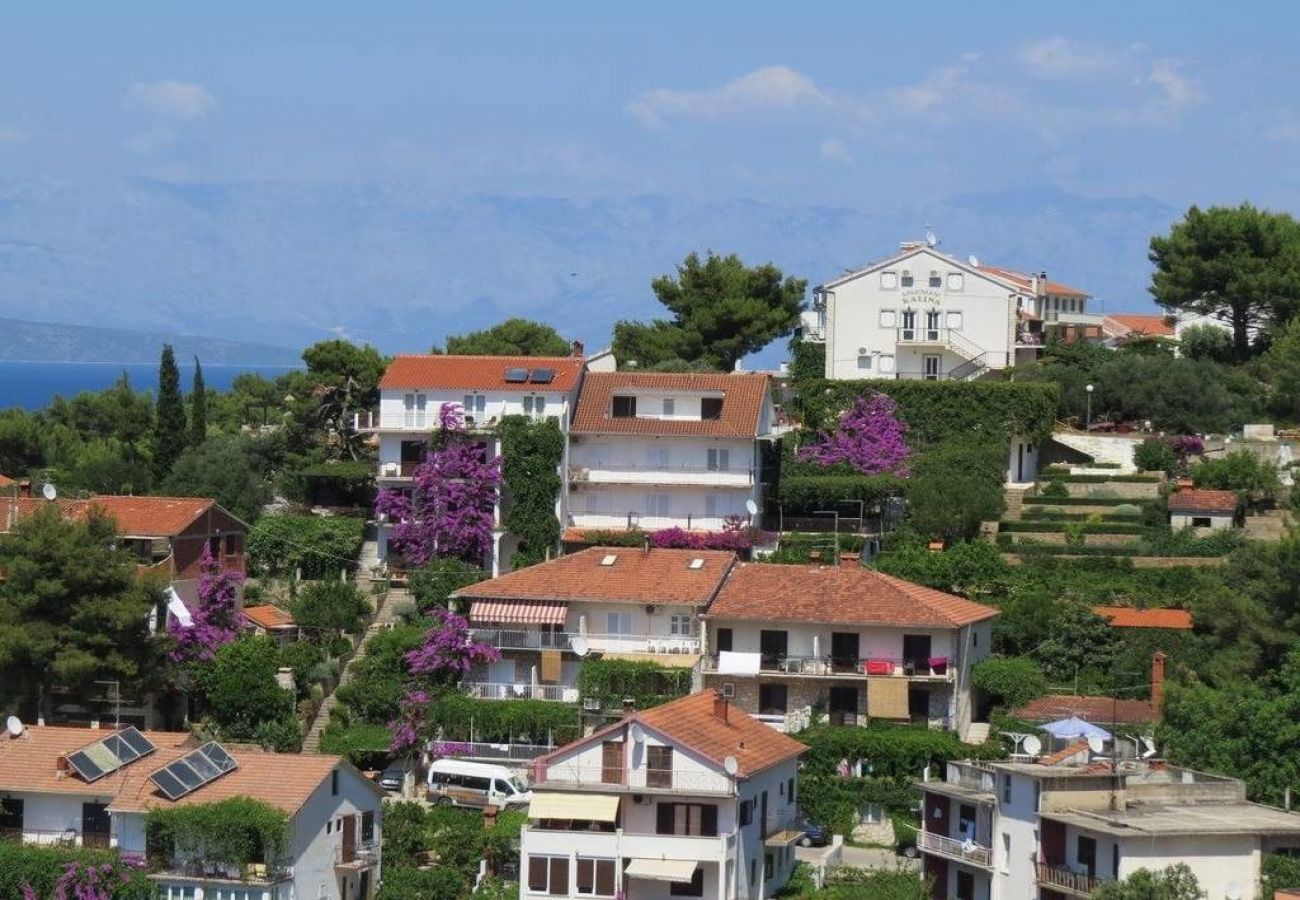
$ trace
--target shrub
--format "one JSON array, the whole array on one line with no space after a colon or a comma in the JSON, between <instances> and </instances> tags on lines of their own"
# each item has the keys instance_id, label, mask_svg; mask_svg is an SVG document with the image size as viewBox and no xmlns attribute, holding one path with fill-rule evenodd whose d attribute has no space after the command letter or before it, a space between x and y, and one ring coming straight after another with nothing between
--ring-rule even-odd
<instances>
[{"instance_id":1,"label":"shrub","mask_svg":"<svg viewBox=\"0 0 1300 900\"><path fill-rule=\"evenodd\" d=\"M1044 498L1060 499L1069 498L1070 494L1068 489L1062 481L1054 478L1041 490L1039 495Z\"/></svg>"},{"instance_id":2,"label":"shrub","mask_svg":"<svg viewBox=\"0 0 1300 900\"><path fill-rule=\"evenodd\" d=\"M250 531L247 542L248 563L251 569L275 576L289 575L300 569L304 578L320 578L353 568L364 540L364 523L361 519L311 516L263 516Z\"/></svg>"},{"instance_id":3,"label":"shrub","mask_svg":"<svg viewBox=\"0 0 1300 900\"><path fill-rule=\"evenodd\" d=\"M197 679L212 719L224 737L236 740L254 739L262 722L278 720L293 715L294 699L292 693L280 687L276 679L279 660L278 648L269 637L245 636L220 648L211 664L197 671Z\"/></svg>"},{"instance_id":4,"label":"shrub","mask_svg":"<svg viewBox=\"0 0 1300 900\"><path fill-rule=\"evenodd\" d=\"M410 589L419 610L423 611L434 607L447 608L449 595L462 588L483 580L488 577L482 568L456 558L439 558L430 561L410 574Z\"/></svg>"},{"instance_id":5,"label":"shrub","mask_svg":"<svg viewBox=\"0 0 1300 900\"><path fill-rule=\"evenodd\" d=\"M990 657L979 662L972 668L972 685L990 695L997 705L1013 709L1047 692L1047 678L1036 662L1026 657Z\"/></svg>"},{"instance_id":6,"label":"shrub","mask_svg":"<svg viewBox=\"0 0 1300 900\"><path fill-rule=\"evenodd\" d=\"M1134 453L1134 463L1139 470L1148 472L1155 471L1162 471L1169 475L1173 473L1178 461L1177 455L1169 443L1159 438L1148 438L1137 447Z\"/></svg>"},{"instance_id":7,"label":"shrub","mask_svg":"<svg viewBox=\"0 0 1300 900\"><path fill-rule=\"evenodd\" d=\"M292 668L294 677L296 690L299 699L308 696L312 682L320 680L314 674L317 667L325 662L325 653L318 645L305 641L298 641L280 646L278 653L278 666Z\"/></svg>"},{"instance_id":8,"label":"shrub","mask_svg":"<svg viewBox=\"0 0 1300 900\"><path fill-rule=\"evenodd\" d=\"M74 872L75 883L84 883L79 876L93 866L99 884L112 885L112 900L151 900L156 894L156 888L141 869L128 863L114 850L95 850L79 848L28 845L0 840L0 898L23 898L25 887L29 887L36 897L84 896L78 891L69 892L65 879L71 866Z\"/></svg>"},{"instance_id":9,"label":"shrub","mask_svg":"<svg viewBox=\"0 0 1300 900\"><path fill-rule=\"evenodd\" d=\"M297 625L316 632L333 631L359 633L363 630L363 619L371 610L368 602L353 583L330 579L310 584L305 587L290 607Z\"/></svg>"},{"instance_id":10,"label":"shrub","mask_svg":"<svg viewBox=\"0 0 1300 900\"><path fill-rule=\"evenodd\" d=\"M1120 504L1111 511L1110 515L1115 517L1136 518L1142 516L1142 508L1134 504Z\"/></svg>"},{"instance_id":11,"label":"shrub","mask_svg":"<svg viewBox=\"0 0 1300 900\"><path fill-rule=\"evenodd\" d=\"M175 857L201 851L205 860L224 862L236 866L258 863L274 864L284 862L290 846L291 830L288 815L274 806L250 797L239 796L220 801L151 809L146 818L146 838L150 859L165 863Z\"/></svg>"},{"instance_id":12,"label":"shrub","mask_svg":"<svg viewBox=\"0 0 1300 900\"><path fill-rule=\"evenodd\" d=\"M448 868L421 869L412 867L385 866L383 879L376 900L458 900L466 890L466 883L458 873Z\"/></svg>"},{"instance_id":13,"label":"shrub","mask_svg":"<svg viewBox=\"0 0 1300 900\"><path fill-rule=\"evenodd\" d=\"M435 699L429 708L427 720L432 727L443 729L443 739L451 741L466 741L472 735L478 741L500 741L511 740L541 744L552 742L558 746L579 736L578 711L574 704L526 699L504 700L477 700L458 693L449 693Z\"/></svg>"},{"instance_id":14,"label":"shrub","mask_svg":"<svg viewBox=\"0 0 1300 900\"><path fill-rule=\"evenodd\" d=\"M419 803L403 801L385 804L382 838L382 850L386 866L397 867L415 865L419 856L429 848L426 808Z\"/></svg>"}]
</instances>

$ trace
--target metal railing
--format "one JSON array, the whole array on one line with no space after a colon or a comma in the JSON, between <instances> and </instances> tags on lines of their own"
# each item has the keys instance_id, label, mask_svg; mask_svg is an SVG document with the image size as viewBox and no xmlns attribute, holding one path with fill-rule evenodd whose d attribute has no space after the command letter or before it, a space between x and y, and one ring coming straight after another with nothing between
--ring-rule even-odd
<instances>
[{"instance_id":1,"label":"metal railing","mask_svg":"<svg viewBox=\"0 0 1300 900\"><path fill-rule=\"evenodd\" d=\"M485 643L500 649L570 649L572 638L577 637L575 633L551 631L538 628L521 629L472 627L470 631L471 639L478 643Z\"/></svg>"},{"instance_id":2,"label":"metal railing","mask_svg":"<svg viewBox=\"0 0 1300 900\"><path fill-rule=\"evenodd\" d=\"M627 769L558 763L545 766L545 770L536 774L535 783L581 785L612 785L634 790L668 790L689 793L732 794L736 786L730 777L718 773L652 769L647 768Z\"/></svg>"},{"instance_id":3,"label":"metal railing","mask_svg":"<svg viewBox=\"0 0 1300 900\"><path fill-rule=\"evenodd\" d=\"M785 831L801 830L801 820L797 810L790 810L781 814L769 814L762 822L762 837L765 839L775 834Z\"/></svg>"},{"instance_id":4,"label":"metal railing","mask_svg":"<svg viewBox=\"0 0 1300 900\"><path fill-rule=\"evenodd\" d=\"M784 655L776 657L765 657L760 662L760 672L827 677L900 677L951 680L955 677L949 657L930 657L912 660L890 657L872 657L857 659L839 659L829 656L809 656ZM717 672L718 656L712 655L704 660L703 671Z\"/></svg>"},{"instance_id":5,"label":"metal railing","mask_svg":"<svg viewBox=\"0 0 1300 900\"><path fill-rule=\"evenodd\" d=\"M341 843L335 846L334 861L335 866L365 866L373 864L378 861L379 853L379 843L373 839L357 842L349 849Z\"/></svg>"},{"instance_id":6,"label":"metal railing","mask_svg":"<svg viewBox=\"0 0 1300 900\"><path fill-rule=\"evenodd\" d=\"M394 462L380 462L379 469L379 478L409 478L414 476L421 463L417 461L406 461Z\"/></svg>"},{"instance_id":7,"label":"metal railing","mask_svg":"<svg viewBox=\"0 0 1300 900\"><path fill-rule=\"evenodd\" d=\"M353 429L359 432L392 431L430 432L441 428L437 405L432 404L423 413L415 411L386 414L373 410L355 412L353 419ZM483 409L465 411L463 418L465 427L470 431L494 428L505 415L522 415L533 421L559 418L560 404L554 404L555 414L550 412L551 403L542 413L528 412L517 404L513 411L505 400L487 404Z\"/></svg>"},{"instance_id":8,"label":"metal railing","mask_svg":"<svg viewBox=\"0 0 1300 900\"><path fill-rule=\"evenodd\" d=\"M1037 865L1037 881L1039 885L1045 885L1070 891L1076 893L1090 896L1104 880L1093 875L1073 871L1063 866L1052 865L1040 861Z\"/></svg>"},{"instance_id":9,"label":"metal railing","mask_svg":"<svg viewBox=\"0 0 1300 900\"><path fill-rule=\"evenodd\" d=\"M991 866L992 853L989 847L970 841L959 840L927 831L918 831L917 836L917 846L921 851L940 855L975 865L985 867Z\"/></svg>"},{"instance_id":10,"label":"metal railing","mask_svg":"<svg viewBox=\"0 0 1300 900\"><path fill-rule=\"evenodd\" d=\"M948 765L949 782L980 793L995 794L997 789L995 775L992 771L973 764L956 762Z\"/></svg>"},{"instance_id":11,"label":"metal railing","mask_svg":"<svg viewBox=\"0 0 1300 900\"><path fill-rule=\"evenodd\" d=\"M752 484L755 474L754 470L747 466L742 467L694 465L667 463L657 464L652 463L642 464L631 462L607 462L598 460L571 464L568 470L569 480L573 482L608 482L611 476L625 475L662 476L686 475L691 476L714 477L731 485L739 483ZM653 483L647 478L638 478L635 483Z\"/></svg>"},{"instance_id":12,"label":"metal railing","mask_svg":"<svg viewBox=\"0 0 1300 900\"><path fill-rule=\"evenodd\" d=\"M152 874L159 877L179 877L189 879L207 879L263 884L293 879L294 869L292 865L284 864L249 863L240 865L218 861L195 859L173 859L160 862L149 859Z\"/></svg>"},{"instance_id":13,"label":"metal railing","mask_svg":"<svg viewBox=\"0 0 1300 900\"><path fill-rule=\"evenodd\" d=\"M557 632L540 629L470 628L470 636L474 641L488 644L499 649L572 649L573 641L579 639L586 641L588 648L604 652L619 652L684 654L701 652L700 637L684 635L648 635Z\"/></svg>"},{"instance_id":14,"label":"metal railing","mask_svg":"<svg viewBox=\"0 0 1300 900\"><path fill-rule=\"evenodd\" d=\"M462 682L459 687L462 692L476 699L492 700L529 699L544 701L573 703L579 700L578 688L549 684L480 682Z\"/></svg>"},{"instance_id":15,"label":"metal railing","mask_svg":"<svg viewBox=\"0 0 1300 900\"><path fill-rule=\"evenodd\" d=\"M64 846L62 847L85 847L106 848L111 845L111 834L107 832L84 832L74 827L61 829L0 828L0 841L15 843Z\"/></svg>"},{"instance_id":16,"label":"metal railing","mask_svg":"<svg viewBox=\"0 0 1300 900\"><path fill-rule=\"evenodd\" d=\"M902 344L946 344L948 340L949 329L943 326L931 328L925 327L922 323L910 328L903 326L897 327L897 343Z\"/></svg>"},{"instance_id":17,"label":"metal railing","mask_svg":"<svg viewBox=\"0 0 1300 900\"><path fill-rule=\"evenodd\" d=\"M479 760L496 760L522 762L530 761L557 749L554 745L476 742L458 742L459 756Z\"/></svg>"}]
</instances>

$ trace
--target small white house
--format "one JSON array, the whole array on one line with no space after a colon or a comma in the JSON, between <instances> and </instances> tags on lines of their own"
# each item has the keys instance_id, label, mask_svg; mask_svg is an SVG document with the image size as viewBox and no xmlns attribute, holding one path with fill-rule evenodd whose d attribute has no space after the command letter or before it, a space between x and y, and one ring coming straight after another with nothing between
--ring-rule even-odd
<instances>
[{"instance_id":1,"label":"small white house","mask_svg":"<svg viewBox=\"0 0 1300 900\"><path fill-rule=\"evenodd\" d=\"M382 791L339 756L280 754L200 744L188 733L29 726L19 735L0 734L0 837L31 843L110 847L144 858L146 851L146 820L149 810L213 802L241 796L260 800L288 814L292 832L287 856L237 868L217 859L174 857L150 860L160 897L176 900L292 900L305 897L333 900L366 900L374 896L381 874Z\"/></svg>"},{"instance_id":2,"label":"small white house","mask_svg":"<svg viewBox=\"0 0 1300 900\"><path fill-rule=\"evenodd\" d=\"M774 895L786 882L795 864L794 846L803 833L798 826L797 781L798 759L806 746L766 727L709 690L625 718L535 761L533 796L521 841L520 900L544 896L665 900L670 897L693 897L705 900L760 900Z\"/></svg>"},{"instance_id":3,"label":"small white house","mask_svg":"<svg viewBox=\"0 0 1300 900\"><path fill-rule=\"evenodd\" d=\"M1240 502L1236 492L1226 490L1180 489L1168 497L1167 504L1171 527L1175 529L1190 528L1204 532L1231 528L1238 523Z\"/></svg>"}]
</instances>

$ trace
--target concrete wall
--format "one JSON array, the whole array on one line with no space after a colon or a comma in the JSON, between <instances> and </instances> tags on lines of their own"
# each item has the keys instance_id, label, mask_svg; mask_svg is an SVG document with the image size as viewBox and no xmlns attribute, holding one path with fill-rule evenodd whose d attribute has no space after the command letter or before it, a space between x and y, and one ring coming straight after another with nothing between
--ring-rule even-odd
<instances>
[{"instance_id":1,"label":"concrete wall","mask_svg":"<svg viewBox=\"0 0 1300 900\"><path fill-rule=\"evenodd\" d=\"M382 797L376 788L350 767L342 764L338 767L339 777L338 794L333 793L331 779L327 777L293 818L293 837L291 843L294 871L294 893L295 897L322 898L329 900L366 900L358 897L359 877L356 873L337 877L334 870L336 855L341 844L340 817L351 814L356 816L357 839L360 844L360 815L367 810L374 812L376 847L382 838ZM381 868L377 865L370 870L370 890L375 890L381 874Z\"/></svg>"},{"instance_id":2,"label":"concrete wall","mask_svg":"<svg viewBox=\"0 0 1300 900\"><path fill-rule=\"evenodd\" d=\"M1257 896L1262 862L1258 838L1251 835L1222 835L1208 836L1187 835L1162 838L1158 840L1133 838L1122 840L1120 848L1120 879L1140 869L1160 870L1184 862L1191 868L1208 900L1225 900L1230 897L1251 898ZM1108 872L1102 861L1110 862L1109 848L1103 857L1101 837L1098 841L1098 872ZM1073 852L1073 848L1067 846L1067 852Z\"/></svg>"},{"instance_id":3,"label":"concrete wall","mask_svg":"<svg viewBox=\"0 0 1300 900\"><path fill-rule=\"evenodd\" d=\"M1195 527L1197 534L1204 534L1214 531L1233 528L1234 517L1230 515L1211 515L1170 513L1170 527L1176 530ZM1211 523L1207 526L1194 526L1194 519L1208 518Z\"/></svg>"},{"instance_id":4,"label":"concrete wall","mask_svg":"<svg viewBox=\"0 0 1300 900\"><path fill-rule=\"evenodd\" d=\"M1001 898L1032 898L1036 876L1033 859L1038 847L1037 811L1038 805L1034 778L999 772L995 776L997 804L992 831L992 847L994 896ZM1005 798L1006 778L1010 778L1011 789L1009 803ZM1006 852L1008 836L1010 853Z\"/></svg>"}]
</instances>

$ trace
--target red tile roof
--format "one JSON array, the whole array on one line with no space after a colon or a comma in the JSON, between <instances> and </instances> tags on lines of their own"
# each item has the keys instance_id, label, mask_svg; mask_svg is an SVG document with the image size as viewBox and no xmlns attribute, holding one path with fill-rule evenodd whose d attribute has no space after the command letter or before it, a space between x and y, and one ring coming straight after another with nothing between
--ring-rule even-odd
<instances>
[{"instance_id":1,"label":"red tile roof","mask_svg":"<svg viewBox=\"0 0 1300 900\"><path fill-rule=\"evenodd\" d=\"M244 617L253 624L264 629L273 630L273 629L291 627L295 625L294 619L290 613L269 603L257 606L245 607L242 612Z\"/></svg>"},{"instance_id":2,"label":"red tile roof","mask_svg":"<svg viewBox=\"0 0 1300 900\"><path fill-rule=\"evenodd\" d=\"M593 547L459 589L451 596L470 599L552 600L705 605L711 600L736 557L730 552L702 550L656 549L646 550L639 547ZM691 561L704 560L700 568L690 569ZM607 555L615 558L612 565L601 565Z\"/></svg>"},{"instance_id":3,"label":"red tile roof","mask_svg":"<svg viewBox=\"0 0 1300 900\"><path fill-rule=\"evenodd\" d=\"M980 265L978 270L1002 279L1011 282L1027 292L1031 291L1033 286L1033 275L1024 273L998 266ZM1085 297L1090 296L1087 292L1073 288L1058 282L1048 280L1040 284L1040 290L1049 295Z\"/></svg>"},{"instance_id":4,"label":"red tile roof","mask_svg":"<svg viewBox=\"0 0 1300 900\"><path fill-rule=\"evenodd\" d=\"M1159 715L1148 700L1114 699L1110 697L1074 695L1047 695L1033 700L1012 712L1013 717L1034 721L1049 721L1075 716L1101 726L1112 722L1123 724L1142 724L1156 721Z\"/></svg>"},{"instance_id":5,"label":"red tile roof","mask_svg":"<svg viewBox=\"0 0 1300 900\"><path fill-rule=\"evenodd\" d=\"M614 373L588 373L583 382L571 431L576 434L624 434L752 438L758 434L764 402L768 394L769 375L749 373L716 374L706 373L673 374L669 373L618 372ZM714 420L661 419L648 417L612 418L612 397L617 394L634 394L640 391L653 392L671 392L681 395L702 394L708 396L723 395L721 418Z\"/></svg>"},{"instance_id":6,"label":"red tile roof","mask_svg":"<svg viewBox=\"0 0 1300 900\"><path fill-rule=\"evenodd\" d=\"M0 473L0 488L7 487L11 486L15 484L14 480Z\"/></svg>"},{"instance_id":7,"label":"red tile roof","mask_svg":"<svg viewBox=\"0 0 1300 900\"><path fill-rule=\"evenodd\" d=\"M1191 613L1187 610L1162 608L1154 609L1137 609L1129 607L1109 606L1096 606L1093 610L1097 615L1107 618L1111 626L1129 628L1151 628L1191 630L1193 626Z\"/></svg>"},{"instance_id":8,"label":"red tile roof","mask_svg":"<svg viewBox=\"0 0 1300 900\"><path fill-rule=\"evenodd\" d=\"M835 624L955 628L998 616L997 609L856 565L818 566L743 563L737 564L705 616L712 620L747 619Z\"/></svg>"},{"instance_id":9,"label":"red tile roof","mask_svg":"<svg viewBox=\"0 0 1300 900\"><path fill-rule=\"evenodd\" d=\"M1235 492L1222 490L1182 489L1168 497L1168 508L1170 512L1187 513L1202 513L1218 515L1234 515L1240 503Z\"/></svg>"},{"instance_id":10,"label":"red tile roof","mask_svg":"<svg viewBox=\"0 0 1300 900\"><path fill-rule=\"evenodd\" d=\"M1048 755L1038 758L1038 764L1050 766L1062 763L1081 753L1089 752L1091 745L1085 740L1072 743Z\"/></svg>"},{"instance_id":11,"label":"red tile roof","mask_svg":"<svg viewBox=\"0 0 1300 900\"><path fill-rule=\"evenodd\" d=\"M92 506L98 507L114 519L120 535L147 537L172 537L181 533L200 516L217 505L211 498L188 498L97 495L87 499L60 499L52 502L57 503L67 518L79 520L84 517ZM0 499L0 528L7 522L9 508L15 510L17 519L28 516L50 503L42 498Z\"/></svg>"},{"instance_id":12,"label":"red tile roof","mask_svg":"<svg viewBox=\"0 0 1300 900\"><path fill-rule=\"evenodd\" d=\"M1123 337L1131 335L1171 337L1175 336L1175 329L1169 317L1165 315L1131 314L1109 314L1104 317L1102 328L1104 332L1116 337Z\"/></svg>"},{"instance_id":13,"label":"red tile roof","mask_svg":"<svg viewBox=\"0 0 1300 900\"><path fill-rule=\"evenodd\" d=\"M397 389L410 388L529 392L569 392L578 385L585 363L581 356L551 357L428 355L399 355L392 360L379 383L380 389ZM509 368L538 369L551 369L555 375L549 384L506 382L505 373Z\"/></svg>"}]
</instances>

